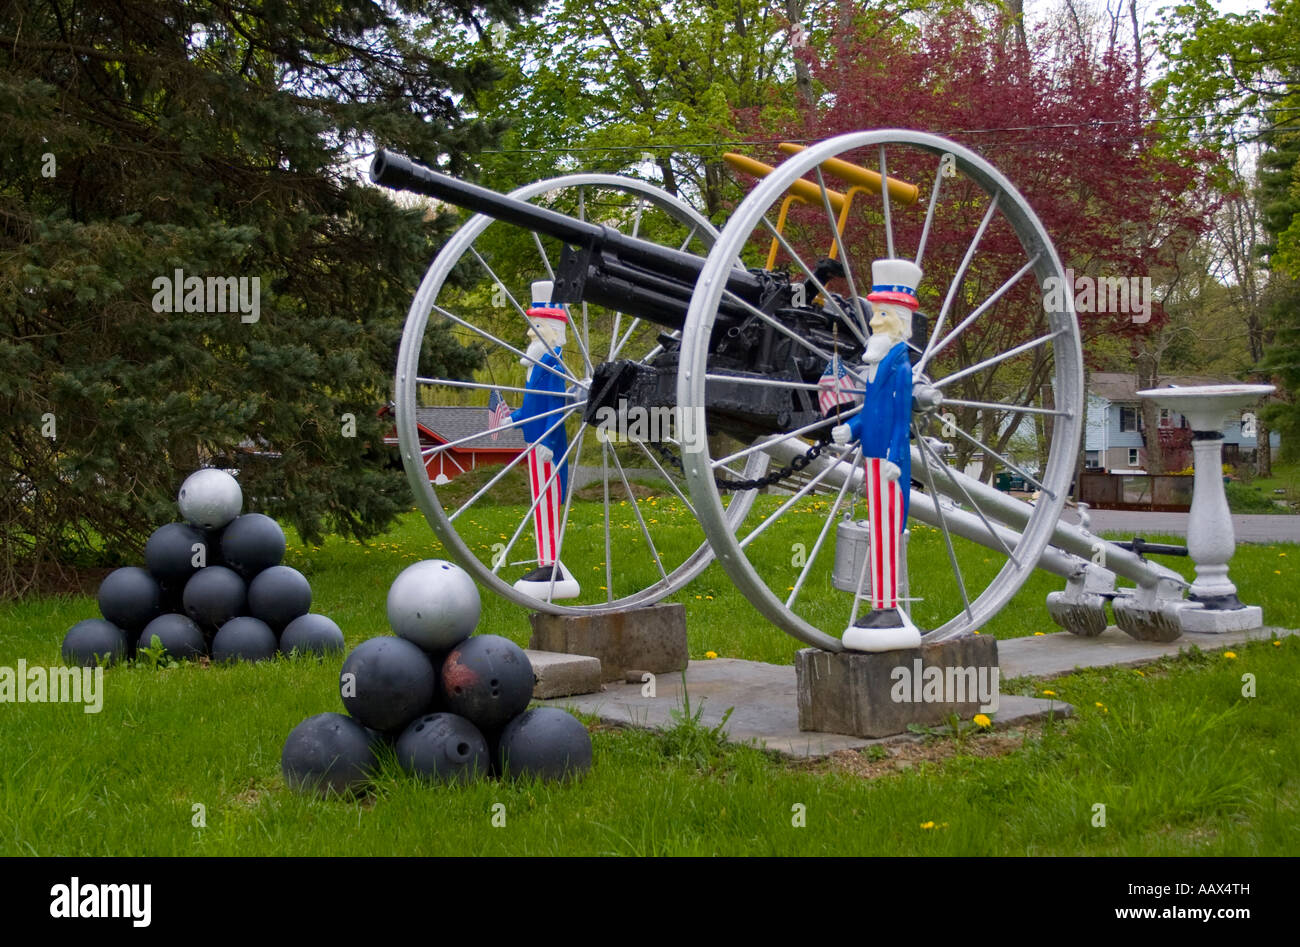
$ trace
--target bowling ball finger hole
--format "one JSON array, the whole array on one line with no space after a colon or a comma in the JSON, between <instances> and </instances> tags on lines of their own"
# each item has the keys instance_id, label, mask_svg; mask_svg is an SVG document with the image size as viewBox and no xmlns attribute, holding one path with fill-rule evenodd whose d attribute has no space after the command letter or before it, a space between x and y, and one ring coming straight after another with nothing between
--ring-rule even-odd
<instances>
[{"instance_id":1,"label":"bowling ball finger hole","mask_svg":"<svg viewBox=\"0 0 1300 947\"><path fill-rule=\"evenodd\" d=\"M464 742L457 743L456 751L459 756L464 757L469 754L469 745Z\"/></svg>"}]
</instances>

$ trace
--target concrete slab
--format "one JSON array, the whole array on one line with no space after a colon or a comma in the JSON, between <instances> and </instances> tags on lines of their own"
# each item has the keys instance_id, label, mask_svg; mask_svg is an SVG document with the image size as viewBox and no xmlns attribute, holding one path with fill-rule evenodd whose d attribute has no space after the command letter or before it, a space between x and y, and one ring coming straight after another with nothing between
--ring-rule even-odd
<instances>
[{"instance_id":1,"label":"concrete slab","mask_svg":"<svg viewBox=\"0 0 1300 947\"><path fill-rule=\"evenodd\" d=\"M913 733L873 739L799 730L795 668L734 659L690 661L684 676L692 714L699 709L702 725L717 727L728 708L734 708L724 731L731 742L752 743L783 755L800 758L824 756L835 751L917 737ZM541 704L570 708L593 714L611 725L667 729L677 724L672 714L683 710L682 673L658 675L654 680L655 697L646 696L644 683L607 683L602 693L545 700ZM1068 716L1072 708L1060 702L1004 695L993 718L998 727L1033 721L1054 713L1057 717Z\"/></svg>"},{"instance_id":2,"label":"concrete slab","mask_svg":"<svg viewBox=\"0 0 1300 947\"><path fill-rule=\"evenodd\" d=\"M1195 647L1207 650L1226 648L1253 640L1274 639L1299 633L1295 630L1272 627L1220 633L1186 633L1171 642L1137 641L1113 625L1096 637L1081 637L1065 631L1046 635L999 640L998 647L1002 679L1026 676L1049 678L1071 673L1077 668L1108 666L1136 666Z\"/></svg>"}]
</instances>

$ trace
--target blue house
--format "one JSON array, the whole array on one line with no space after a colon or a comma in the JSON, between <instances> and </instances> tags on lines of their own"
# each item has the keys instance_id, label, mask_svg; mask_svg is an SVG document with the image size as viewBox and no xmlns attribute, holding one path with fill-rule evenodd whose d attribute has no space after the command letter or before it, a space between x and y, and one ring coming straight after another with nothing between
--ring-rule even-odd
<instances>
[{"instance_id":1,"label":"blue house","mask_svg":"<svg viewBox=\"0 0 1300 947\"><path fill-rule=\"evenodd\" d=\"M1136 374L1124 372L1094 372L1089 374L1084 437L1085 467L1116 472L1145 472L1146 452ZM1254 428L1257 410L1248 410L1225 418L1224 458L1226 463L1253 462L1258 446ZM1157 387L1240 383L1236 379L1219 376L1180 376L1159 376ZM1162 407L1159 422L1161 428L1187 428L1187 423L1181 414ZM1271 456L1276 457L1281 444L1277 432L1270 432L1269 445Z\"/></svg>"}]
</instances>

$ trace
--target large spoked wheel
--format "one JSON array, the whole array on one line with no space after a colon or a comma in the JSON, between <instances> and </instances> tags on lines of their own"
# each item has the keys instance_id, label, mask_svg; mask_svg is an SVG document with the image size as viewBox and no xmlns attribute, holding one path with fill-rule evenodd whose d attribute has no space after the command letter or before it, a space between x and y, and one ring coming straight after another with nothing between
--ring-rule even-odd
<instances>
[{"instance_id":1,"label":"large spoked wheel","mask_svg":"<svg viewBox=\"0 0 1300 947\"><path fill-rule=\"evenodd\" d=\"M846 517L865 519L861 454L855 445L827 445L785 496L763 496L745 532L732 525L715 484L715 473L748 452L763 452L782 465L814 446L807 432L796 430L743 444L707 421L709 382L708 341L722 300L745 306L753 319L773 324L772 317L730 293L723 277L736 256L757 266L777 232L778 208L794 181L805 177L830 197L791 212L779 237L779 265L807 284L806 297L845 314L861 337L867 334L873 259L892 257L915 259L925 273L917 294L929 331L913 349L912 498L906 567L911 618L931 641L979 629L1005 606L1034 568L1067 499L1080 438L1083 396L1080 336L1070 292L1052 292L1051 278L1064 279L1060 261L1039 219L1007 179L976 153L934 135L904 130L880 130L840 136L800 151L778 166L744 200L717 240L697 284L684 329L678 395L683 412L698 418L705 435L688 440L683 455L689 491L715 554L733 581L765 617L794 637L818 648L841 651L840 635L867 604L865 568L851 591L841 591L832 581L838 524ZM835 157L916 186L857 195L838 242L832 200L847 190L822 163ZM995 472L1019 478L1038 495L1027 515L1009 512L1007 499L962 474L989 481ZM843 273L821 285L813 275L834 245ZM846 366L859 392L868 380L860 362ZM828 361L835 354L797 337L793 341Z\"/></svg>"},{"instance_id":2,"label":"large spoked wheel","mask_svg":"<svg viewBox=\"0 0 1300 947\"><path fill-rule=\"evenodd\" d=\"M509 408L520 408L527 374L538 361L527 357L531 282L553 278L563 248L549 238L478 214L464 223L433 261L414 299L401 340L395 383L395 417L403 465L418 506L453 558L490 590L523 606L556 614L583 614L651 604L686 584L712 560L711 552L689 498L676 451L656 448L654 438L618 441L583 420L592 376L601 363L621 359L650 363L662 352L661 327L586 303L572 307L560 366L544 370L563 379L560 405L541 418L548 432L564 430L568 450L553 459L553 476L560 498L555 551L580 588L579 596L565 599L549 582L538 598L515 589L515 581L537 567L538 494L546 495L547 483L533 484L522 426L500 412L490 420L497 393ZM704 256L717 238L716 228L690 206L654 186L629 178L596 174L579 174L536 182L513 191L510 196ZM743 496L724 510L723 519L742 520L753 498ZM767 457L755 457L745 468L753 476L765 469ZM567 489L558 490L560 464L567 470ZM445 329L461 347L446 345ZM460 359L460 367L447 369L448 359Z\"/></svg>"}]
</instances>

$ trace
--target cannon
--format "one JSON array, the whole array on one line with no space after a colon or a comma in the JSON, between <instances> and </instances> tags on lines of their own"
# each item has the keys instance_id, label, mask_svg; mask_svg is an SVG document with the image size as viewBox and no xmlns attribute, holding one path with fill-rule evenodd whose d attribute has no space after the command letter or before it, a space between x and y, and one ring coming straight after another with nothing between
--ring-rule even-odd
<instances>
[{"instance_id":1,"label":"cannon","mask_svg":"<svg viewBox=\"0 0 1300 947\"><path fill-rule=\"evenodd\" d=\"M1081 436L1084 394L1080 333L1069 295L1045 291L1065 274L1047 232L1012 183L977 153L935 135L902 129L855 132L799 149L777 167L734 161L763 175L720 230L682 198L633 177L569 174L499 194L381 150L373 160L372 180L474 211L441 249L416 292L401 340L394 387L395 420L404 468L420 509L451 555L483 585L526 608L579 616L652 604L685 587L716 558L732 584L773 624L808 645L833 651L863 589L847 596L832 583L834 534L858 517L861 466L855 446L833 444L829 431L861 407L819 404L827 364L844 365L849 391L860 391L871 310L864 291L873 257L906 257L926 266L926 283L909 345L913 383L911 535L908 551L908 608L929 641L975 631L1004 608L1036 567L1068 579L1049 611L1058 622L1083 635L1105 628L1105 604L1123 599L1138 637L1171 636L1161 605L1180 596L1185 583L1167 569L1061 522ZM522 399L524 369L542 371L525 349L531 282L549 280L553 305L567 307L571 342L549 371L557 406L539 417L567 435L555 464L569 470L558 525L559 552L583 590L569 602L522 594L507 576L530 563L518 542L537 518L537 498L508 535L477 520L522 469L518 427L489 410L489 398ZM507 462L451 479L433 474L459 449L515 446ZM451 378L421 367L444 330L472 352L478 364ZM432 438L426 418L440 401L482 412L463 432ZM1038 491L1033 503L1005 496L986 484L996 468L1015 471ZM1033 473L1011 444L1026 435L1045 445ZM1116 589L1116 576L1134 581L1135 590ZM647 416L672 423L636 429Z\"/></svg>"}]
</instances>

